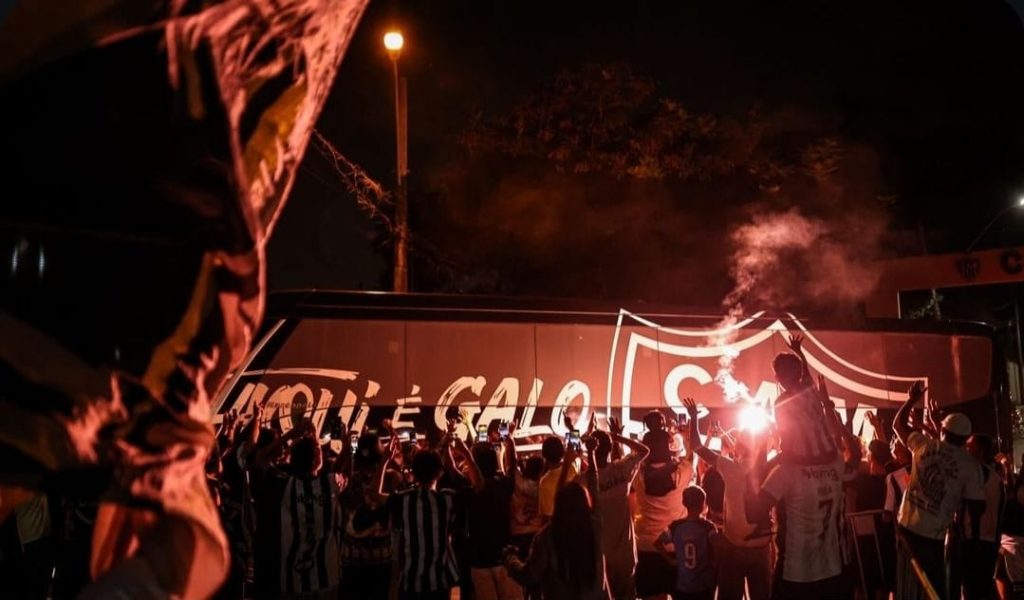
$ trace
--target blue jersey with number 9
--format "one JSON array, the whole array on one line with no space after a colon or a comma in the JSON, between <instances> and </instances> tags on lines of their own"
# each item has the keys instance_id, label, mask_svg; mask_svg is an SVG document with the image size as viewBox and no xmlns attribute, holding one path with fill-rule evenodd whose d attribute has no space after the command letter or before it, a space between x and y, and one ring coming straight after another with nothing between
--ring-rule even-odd
<instances>
[{"instance_id":1,"label":"blue jersey with number 9","mask_svg":"<svg viewBox=\"0 0 1024 600\"><path fill-rule=\"evenodd\" d=\"M670 524L668 530L662 533L660 540L664 545L670 543L674 546L677 566L676 591L686 593L695 593L710 590L715 586L716 576L711 540L717 533L715 525L701 517L700 519L684 519L675 521Z\"/></svg>"}]
</instances>

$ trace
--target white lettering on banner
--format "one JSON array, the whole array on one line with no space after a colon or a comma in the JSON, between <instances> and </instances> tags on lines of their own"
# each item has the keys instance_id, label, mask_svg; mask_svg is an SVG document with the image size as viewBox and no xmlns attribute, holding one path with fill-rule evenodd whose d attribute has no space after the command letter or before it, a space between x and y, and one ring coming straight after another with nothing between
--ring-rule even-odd
<instances>
[{"instance_id":1,"label":"white lettering on banner","mask_svg":"<svg viewBox=\"0 0 1024 600\"><path fill-rule=\"evenodd\" d=\"M342 422L347 424L350 420L355 406L356 398L355 393L350 390L346 390L339 413ZM365 408L366 404L364 401L363 405Z\"/></svg>"},{"instance_id":2,"label":"white lettering on banner","mask_svg":"<svg viewBox=\"0 0 1024 600\"><path fill-rule=\"evenodd\" d=\"M642 433L644 424L631 418L632 394L646 395L637 406L666 407L678 414L684 412L680 396L691 395L715 407L722 393L712 386L711 366L722 353L740 354L765 342L784 348L784 334L790 329L805 333L804 351L813 370L823 375L840 395L834 398L840 408L850 402L854 432L871 431L864 423L864 413L878 405L878 400L900 400L904 382L928 378L899 376L872 371L843 359L808 332L791 314L792 327L777 319L728 345L707 345L710 330L665 328L621 310L611 343L607 383L591 380L549 381L549 385L561 385L553 401L543 403L550 408L550 416L535 417L546 382L533 376L524 404L519 403L526 379L487 373L497 384L487 396L487 376L458 375L437 398L433 421L443 431L449 411L456 406L464 416L463 426L470 435L477 426L487 426L496 421L518 421L517 438L566 433L562 415L570 414L579 428L586 428L592 413L592 386L607 386L607 417L618 414L628 433ZM323 428L328 410L337 409L342 422L354 430L363 430L374 406L387 406L395 427L417 427L428 415L419 383L411 382L409 395L397 399L391 382L386 398L379 399L382 383L368 379L361 400L355 388L361 371L314 368L283 368L247 371L241 377L285 376L279 388L274 379L240 381L233 401L228 394L213 420L216 424L229 409L247 415L257 403L266 407L264 421L278 420L283 431L292 428L294 419L311 418L318 431ZM760 379L768 374L766 365L749 365L745 383L753 390L752 401L770 410L779 394L777 383ZM347 383L327 388L323 378ZM735 329L745 331L755 320L749 319ZM436 390L427 389L427 407ZM588 368L575 368L574 373L589 373ZM756 354L763 360L766 346Z\"/></svg>"},{"instance_id":3,"label":"white lettering on banner","mask_svg":"<svg viewBox=\"0 0 1024 600\"><path fill-rule=\"evenodd\" d=\"M533 425L532 423L544 384L542 380L535 378L522 415L515 437L523 437L545 435L553 434L551 428L546 425Z\"/></svg>"},{"instance_id":4,"label":"white lettering on banner","mask_svg":"<svg viewBox=\"0 0 1024 600\"><path fill-rule=\"evenodd\" d=\"M269 390L268 385L261 383L255 384L251 383L247 383L243 388L239 395L227 410L222 410L221 413L231 411L235 411L241 415L251 415L254 410L254 406L258 404L263 406L263 400ZM221 415L219 413L213 422L216 424L220 422Z\"/></svg>"},{"instance_id":5,"label":"white lettering on banner","mask_svg":"<svg viewBox=\"0 0 1024 600\"><path fill-rule=\"evenodd\" d=\"M456 396L465 391L468 390L479 397L487 380L482 376L471 377L469 376L462 376L455 380L442 394L437 402L434 415L435 425L444 432L447 428L447 413L448 409L452 404Z\"/></svg>"},{"instance_id":6,"label":"white lettering on banner","mask_svg":"<svg viewBox=\"0 0 1024 600\"><path fill-rule=\"evenodd\" d=\"M582 406L574 421L574 425L578 428L585 427L588 423L591 396L589 386L584 382L577 380L572 380L564 385L556 399L551 412L551 429L557 434L563 436L568 433L563 421L563 414L571 414L571 405L573 400L578 397L582 398Z\"/></svg>"},{"instance_id":7,"label":"white lettering on banner","mask_svg":"<svg viewBox=\"0 0 1024 600\"><path fill-rule=\"evenodd\" d=\"M269 417L272 417L275 411L279 414L279 421L281 425L282 431L288 431L293 427L292 416L300 414L304 416L311 412L314 399L313 393L308 385L300 383L293 386L282 386L273 393L268 401ZM300 402L300 397L304 397Z\"/></svg>"},{"instance_id":8,"label":"white lettering on banner","mask_svg":"<svg viewBox=\"0 0 1024 600\"><path fill-rule=\"evenodd\" d=\"M364 431L369 413L369 407L366 403L362 403L358 412L354 423L349 426L350 431L356 431L360 432Z\"/></svg>"},{"instance_id":9,"label":"white lettering on banner","mask_svg":"<svg viewBox=\"0 0 1024 600\"><path fill-rule=\"evenodd\" d=\"M684 364L673 368L666 377L663 388L663 396L666 404L677 414L686 413L679 396L679 386L684 380L692 379L702 386L712 382L714 380L707 371L699 366L691 364Z\"/></svg>"},{"instance_id":10,"label":"white lettering on banner","mask_svg":"<svg viewBox=\"0 0 1024 600\"><path fill-rule=\"evenodd\" d=\"M494 420L511 422L516 419L516 411L519 394L519 379L511 377L506 377L501 380L483 410L477 425L489 426Z\"/></svg>"},{"instance_id":11,"label":"white lettering on banner","mask_svg":"<svg viewBox=\"0 0 1024 600\"><path fill-rule=\"evenodd\" d=\"M422 402L422 397L418 396L420 390L419 386L414 384L409 397L396 399L398 405L395 409L392 418L392 427L396 429L405 428L415 428L415 422L402 420L403 415L415 415L420 414L420 406L410 407L406 406L410 404L418 404Z\"/></svg>"},{"instance_id":12,"label":"white lettering on banner","mask_svg":"<svg viewBox=\"0 0 1024 600\"><path fill-rule=\"evenodd\" d=\"M250 383L246 383L232 405L229 411L236 411L240 414L248 414L252 412L250 401L253 392L257 384Z\"/></svg>"},{"instance_id":13,"label":"white lettering on banner","mask_svg":"<svg viewBox=\"0 0 1024 600\"><path fill-rule=\"evenodd\" d=\"M312 421L318 434L323 429L323 425L327 416L329 408L333 399L333 394L327 389L321 387L320 396L315 409L312 414Z\"/></svg>"}]
</instances>

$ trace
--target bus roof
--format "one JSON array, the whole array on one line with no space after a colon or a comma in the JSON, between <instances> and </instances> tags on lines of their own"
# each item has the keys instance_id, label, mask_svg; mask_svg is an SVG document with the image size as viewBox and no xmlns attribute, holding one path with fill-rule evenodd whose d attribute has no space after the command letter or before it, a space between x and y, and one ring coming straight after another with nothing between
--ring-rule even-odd
<instances>
[{"instance_id":1,"label":"bus roof","mask_svg":"<svg viewBox=\"0 0 1024 600\"><path fill-rule=\"evenodd\" d=\"M697 308L642 302L555 298L381 292L306 289L280 291L269 294L267 316L272 319L314 317L318 318L453 321L590 323L608 324L624 311L656 320L663 326L706 327L723 320L722 310L715 308ZM885 331L993 337L995 330L990 326L980 322L949 320L870 319L860 316L829 314L822 311L800 311L797 315L808 327L864 331ZM766 311L758 320L770 321L785 315L786 311Z\"/></svg>"}]
</instances>

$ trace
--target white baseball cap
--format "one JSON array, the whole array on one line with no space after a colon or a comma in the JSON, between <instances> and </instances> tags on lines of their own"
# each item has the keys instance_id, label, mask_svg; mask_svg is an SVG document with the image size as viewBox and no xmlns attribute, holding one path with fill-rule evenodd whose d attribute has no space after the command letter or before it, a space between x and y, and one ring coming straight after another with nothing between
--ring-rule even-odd
<instances>
[{"instance_id":1,"label":"white baseball cap","mask_svg":"<svg viewBox=\"0 0 1024 600\"><path fill-rule=\"evenodd\" d=\"M944 418L941 425L942 429L950 433L963 437L967 437L971 435L972 427L970 419L965 415L961 413L951 413Z\"/></svg>"}]
</instances>

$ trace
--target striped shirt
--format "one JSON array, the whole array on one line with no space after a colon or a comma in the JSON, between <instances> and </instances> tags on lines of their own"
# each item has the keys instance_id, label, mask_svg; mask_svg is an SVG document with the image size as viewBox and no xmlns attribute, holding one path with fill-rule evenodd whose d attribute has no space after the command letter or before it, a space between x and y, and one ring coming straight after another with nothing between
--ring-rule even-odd
<instances>
[{"instance_id":1,"label":"striped shirt","mask_svg":"<svg viewBox=\"0 0 1024 600\"><path fill-rule=\"evenodd\" d=\"M280 589L286 593L307 593L335 588L339 585L339 559L335 517L337 513L337 503L340 490L340 476L323 470L317 478L300 478L288 476L279 479L280 501Z\"/></svg>"},{"instance_id":2,"label":"striped shirt","mask_svg":"<svg viewBox=\"0 0 1024 600\"><path fill-rule=\"evenodd\" d=\"M440 591L449 589L458 583L459 575L451 542L451 530L456 514L456 492L450 489L432 490L417 487L388 496L388 508L392 518L392 527L396 532L398 562L400 569L400 586L403 591L414 592Z\"/></svg>"},{"instance_id":3,"label":"striped shirt","mask_svg":"<svg viewBox=\"0 0 1024 600\"><path fill-rule=\"evenodd\" d=\"M829 465L838 455L837 446L831 435L828 425L830 416L826 414L815 388L808 386L798 390L786 390L775 403L774 409L780 443L782 460L790 464L807 465Z\"/></svg>"}]
</instances>

